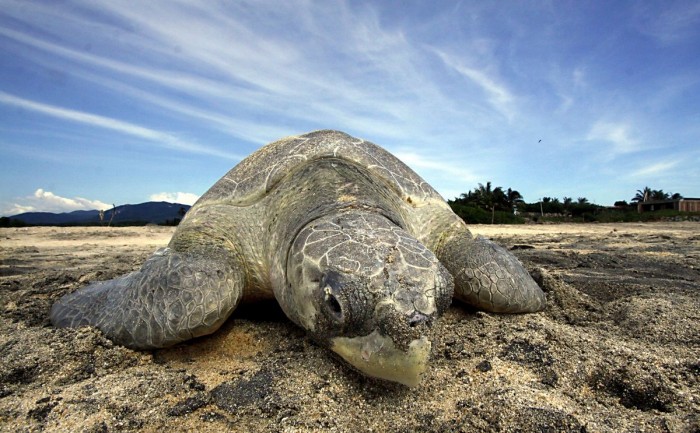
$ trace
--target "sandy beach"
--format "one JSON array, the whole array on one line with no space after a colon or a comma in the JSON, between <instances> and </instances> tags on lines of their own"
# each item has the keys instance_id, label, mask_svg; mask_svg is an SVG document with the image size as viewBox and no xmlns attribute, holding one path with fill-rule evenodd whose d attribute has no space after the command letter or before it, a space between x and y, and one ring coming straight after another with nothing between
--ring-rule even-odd
<instances>
[{"instance_id":1,"label":"sandy beach","mask_svg":"<svg viewBox=\"0 0 700 433\"><path fill-rule=\"evenodd\" d=\"M136 269L155 249L166 245L175 229L162 227L0 228L0 432L222 431L261 432L363 431L386 432L424 431L429 432L700 432L700 222L670 222L637 224L568 224L470 227L474 233L491 238L515 253L547 294L549 304L544 312L526 315L487 314L457 303L432 327L432 364L421 386L412 389L364 378L309 340L301 330L287 320L274 301L242 305L218 332L163 351L137 352L114 344L94 328L53 329L47 317L52 301L93 281L110 279Z\"/></svg>"}]
</instances>

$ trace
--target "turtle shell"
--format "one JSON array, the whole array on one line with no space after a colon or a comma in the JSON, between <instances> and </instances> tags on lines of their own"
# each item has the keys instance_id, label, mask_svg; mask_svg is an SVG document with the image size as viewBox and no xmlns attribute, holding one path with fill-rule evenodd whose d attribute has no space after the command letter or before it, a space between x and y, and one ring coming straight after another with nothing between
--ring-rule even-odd
<instances>
[{"instance_id":1,"label":"turtle shell","mask_svg":"<svg viewBox=\"0 0 700 433\"><path fill-rule=\"evenodd\" d=\"M334 158L349 161L367 170L380 181L386 183L407 203L416 205L437 199L444 201L440 195L416 173L394 156L382 148L368 141L356 138L340 131L326 130L319 130L302 135L289 137L267 144L243 160L212 186L200 199L198 204L214 201L222 201L229 205L246 206L255 203L276 187L286 176L302 165L317 159Z\"/></svg>"}]
</instances>

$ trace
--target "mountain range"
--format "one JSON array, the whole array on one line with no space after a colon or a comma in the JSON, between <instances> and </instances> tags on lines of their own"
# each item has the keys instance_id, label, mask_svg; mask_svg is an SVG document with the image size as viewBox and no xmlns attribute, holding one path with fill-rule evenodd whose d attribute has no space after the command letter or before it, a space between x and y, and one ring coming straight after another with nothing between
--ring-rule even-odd
<instances>
[{"instance_id":1,"label":"mountain range","mask_svg":"<svg viewBox=\"0 0 700 433\"><path fill-rule=\"evenodd\" d=\"M155 224L176 225L183 217L191 206L179 203L159 202L145 202L147 203L122 205L105 211L101 222L99 210L81 210L64 213L36 212L28 212L11 216L9 220L18 220L29 225L92 225L107 224L130 225Z\"/></svg>"}]
</instances>

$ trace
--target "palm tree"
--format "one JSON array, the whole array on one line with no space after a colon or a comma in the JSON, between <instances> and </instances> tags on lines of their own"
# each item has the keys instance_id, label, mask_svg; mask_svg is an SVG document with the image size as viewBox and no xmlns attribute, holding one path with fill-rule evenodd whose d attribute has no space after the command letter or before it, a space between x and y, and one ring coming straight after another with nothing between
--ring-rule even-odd
<instances>
[{"instance_id":1,"label":"palm tree","mask_svg":"<svg viewBox=\"0 0 700 433\"><path fill-rule=\"evenodd\" d=\"M638 203L643 202L650 200L653 191L647 186L646 186L641 190L637 190L637 191L636 195L630 200L634 203Z\"/></svg>"},{"instance_id":2,"label":"palm tree","mask_svg":"<svg viewBox=\"0 0 700 433\"><path fill-rule=\"evenodd\" d=\"M500 207L505 200L506 195L503 191L502 187L497 187L492 189L491 183L489 180L484 187L480 182L478 187L475 191L475 193L481 206L491 211L492 216L491 220L491 224L493 224L495 220L495 211L496 207Z\"/></svg>"},{"instance_id":3,"label":"palm tree","mask_svg":"<svg viewBox=\"0 0 700 433\"><path fill-rule=\"evenodd\" d=\"M519 204L524 203L524 200L521 194L517 190L513 190L509 187L505 193L506 205L509 209L513 209Z\"/></svg>"},{"instance_id":4,"label":"palm tree","mask_svg":"<svg viewBox=\"0 0 700 433\"><path fill-rule=\"evenodd\" d=\"M653 190L651 194L650 200L661 201L670 199L670 195L662 190Z\"/></svg>"},{"instance_id":5,"label":"palm tree","mask_svg":"<svg viewBox=\"0 0 700 433\"><path fill-rule=\"evenodd\" d=\"M473 204L478 205L478 197L476 191L471 191L471 190L467 193L462 193L459 198L455 199L454 201L459 204Z\"/></svg>"},{"instance_id":6,"label":"palm tree","mask_svg":"<svg viewBox=\"0 0 700 433\"><path fill-rule=\"evenodd\" d=\"M562 201L564 213L566 214L570 213L573 202L573 198L564 196Z\"/></svg>"}]
</instances>

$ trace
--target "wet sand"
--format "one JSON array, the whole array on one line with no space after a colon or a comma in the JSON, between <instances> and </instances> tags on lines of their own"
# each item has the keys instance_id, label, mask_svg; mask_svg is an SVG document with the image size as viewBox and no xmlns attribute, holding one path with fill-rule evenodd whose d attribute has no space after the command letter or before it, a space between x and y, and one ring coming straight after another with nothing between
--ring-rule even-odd
<instances>
[{"instance_id":1,"label":"wet sand","mask_svg":"<svg viewBox=\"0 0 700 433\"><path fill-rule=\"evenodd\" d=\"M36 228L0 229L0 431L93 432L132 431L235 431L256 432L365 431L656 432L699 432L700 424L700 222L494 226L471 226L473 232L492 238L517 254L549 296L546 311L528 315L486 314L457 303L433 326L432 364L421 386L410 389L367 379L343 365L327 351L316 346L270 302L241 305L228 322L214 334L165 350L139 353L113 344L94 328L53 329L47 316L52 301L93 281L113 278L138 268L148 255L169 241L173 228Z\"/></svg>"}]
</instances>

